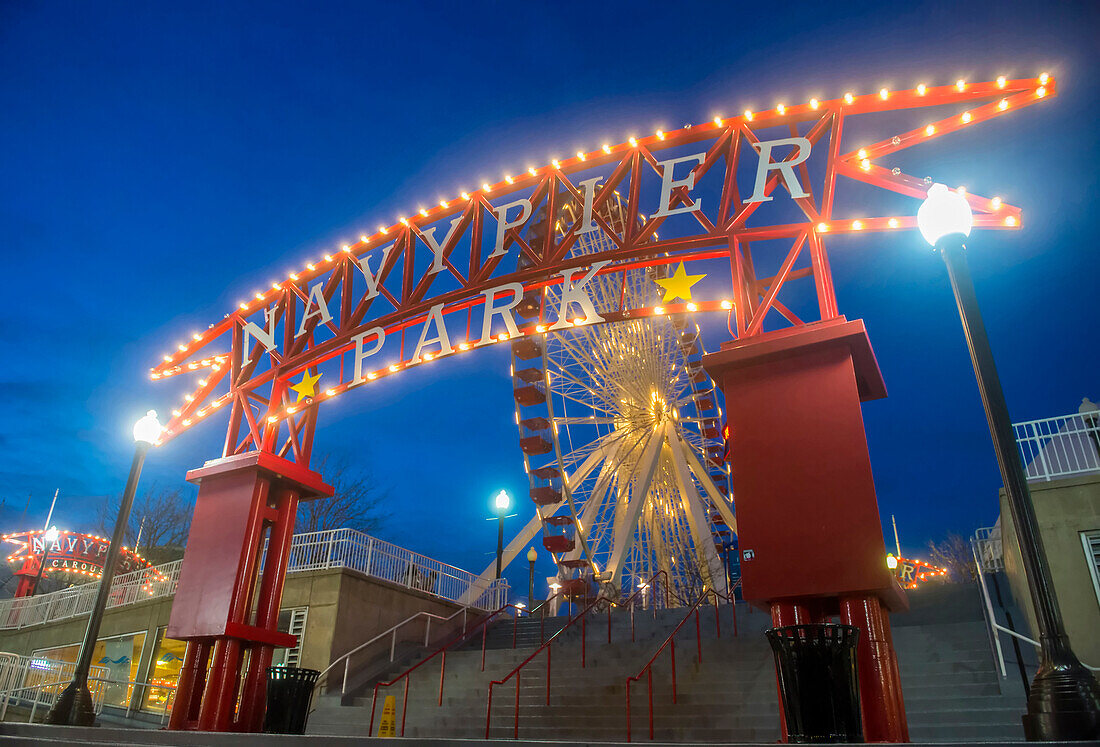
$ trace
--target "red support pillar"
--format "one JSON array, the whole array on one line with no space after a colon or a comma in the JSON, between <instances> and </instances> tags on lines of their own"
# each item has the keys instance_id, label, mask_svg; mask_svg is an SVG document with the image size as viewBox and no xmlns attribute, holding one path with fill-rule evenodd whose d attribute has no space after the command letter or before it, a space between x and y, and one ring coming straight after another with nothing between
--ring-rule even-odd
<instances>
[{"instance_id":1,"label":"red support pillar","mask_svg":"<svg viewBox=\"0 0 1100 747\"><path fill-rule=\"evenodd\" d=\"M858 646L858 670L865 739L870 742L907 742L907 727L895 653L889 631L889 617L876 596L855 595L840 597L840 616L843 623L857 627L861 631Z\"/></svg>"},{"instance_id":2,"label":"red support pillar","mask_svg":"<svg viewBox=\"0 0 1100 747\"><path fill-rule=\"evenodd\" d=\"M35 579L37 575L40 559L38 556L30 555L24 559L23 565L13 574L19 576L19 582L13 597L18 598L29 596L35 588Z\"/></svg>"},{"instance_id":3,"label":"red support pillar","mask_svg":"<svg viewBox=\"0 0 1100 747\"><path fill-rule=\"evenodd\" d=\"M262 729L267 671L275 647L295 646L296 637L277 631L278 616L298 501L333 495L332 490L315 472L273 454L256 452L217 459L188 474L188 479L201 484L167 633L171 637L189 641L169 728L253 732Z\"/></svg>"},{"instance_id":4,"label":"red support pillar","mask_svg":"<svg viewBox=\"0 0 1100 747\"><path fill-rule=\"evenodd\" d=\"M897 667L889 631L888 611L907 610L907 600L885 563L886 554L862 416L861 402L886 396L885 387L862 322L838 318L733 341L704 358L704 366L724 391L731 439L731 470L737 513L743 597L771 613L775 626L823 622L838 614L862 631L857 655L866 741L908 741Z\"/></svg>"}]
</instances>

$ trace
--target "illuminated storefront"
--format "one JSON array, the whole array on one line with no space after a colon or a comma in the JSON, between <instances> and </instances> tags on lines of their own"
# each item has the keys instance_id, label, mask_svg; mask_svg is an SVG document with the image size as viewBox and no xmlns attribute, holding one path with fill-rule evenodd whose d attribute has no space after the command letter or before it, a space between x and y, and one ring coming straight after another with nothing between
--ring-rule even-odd
<instances>
[{"instance_id":1,"label":"illuminated storefront","mask_svg":"<svg viewBox=\"0 0 1100 747\"><path fill-rule=\"evenodd\" d=\"M138 673L138 669L143 656L147 632L142 631L99 639L92 657L92 664L105 667L109 670L112 683L108 685L105 692L104 703L125 708L129 705ZM79 656L80 643L76 642L69 645L35 650L32 654L46 659L74 663Z\"/></svg>"},{"instance_id":2,"label":"illuminated storefront","mask_svg":"<svg viewBox=\"0 0 1100 747\"><path fill-rule=\"evenodd\" d=\"M93 655L93 664L109 669L111 682L106 689L104 699L105 705L160 714L171 708L186 646L185 642L166 637L166 626L159 626L151 636L149 630L105 637L98 640ZM308 607L281 610L279 617L279 631L291 632L300 637L297 647L279 650L271 664L298 664L302 647ZM33 656L52 661L75 663L79 654L80 642L33 650ZM145 642L152 637L152 645L147 647ZM148 665L142 667L148 658ZM143 670L144 677L138 677Z\"/></svg>"}]
</instances>

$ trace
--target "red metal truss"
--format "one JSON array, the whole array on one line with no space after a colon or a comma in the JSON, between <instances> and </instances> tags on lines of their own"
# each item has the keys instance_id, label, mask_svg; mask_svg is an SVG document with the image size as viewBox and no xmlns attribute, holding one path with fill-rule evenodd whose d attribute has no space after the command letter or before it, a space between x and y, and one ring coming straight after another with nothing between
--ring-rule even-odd
<instances>
[{"instance_id":1,"label":"red metal truss","mask_svg":"<svg viewBox=\"0 0 1100 747\"><path fill-rule=\"evenodd\" d=\"M879 164L888 155L1051 97L1057 92L1053 78L1041 77L882 92L772 109L655 134L550 163L427 208L312 262L252 298L169 354L150 373L155 380L195 372L198 384L174 413L163 438L170 439L227 406L230 414L223 455L262 449L308 465L319 402L402 369L474 347L473 310L484 303L483 292L506 283L522 283L525 293L562 282L562 270L607 261L600 274L621 274L637 267L728 258L730 277L726 293L693 302L641 309L621 307L603 318L608 322L650 314L715 311L730 313L730 332L743 337L762 333L767 319L794 326L839 315L824 238L830 234L915 228L915 214L851 218L834 215L839 176L909 197L924 198L930 183ZM765 203L743 201L737 180L740 159L779 127L827 152L823 179L814 180L806 161L794 167L807 196L793 199L801 218L773 224L751 225ZM705 143L702 159L691 171L696 185L709 175L720 194L702 209L681 213L671 224L667 216L651 217L642 209L644 182L662 179L662 152ZM844 124L850 116L958 104L964 109L848 153L840 150ZM356 380L345 364L357 336L377 327L401 338L399 359ZM407 351L437 306L448 319L465 319L464 341L416 358ZM562 207L584 205L585 188L577 176L600 175L590 215L610 242L610 248L578 259L570 254L583 228L580 212ZM976 228L1019 229L1021 209L995 199L967 193ZM528 218L504 232L503 251L491 257L499 212L508 198L530 200ZM805 320L793 311L786 290L795 281L813 278L816 317ZM290 390L293 377L322 372L328 377L320 390L303 399ZM281 337L271 349L246 342L248 325ZM692 206L695 194L682 184L671 190L669 208ZM763 254L774 255L776 242L784 242L774 275L759 277ZM545 309L518 334L540 334L548 321ZM779 169L768 172L763 194L769 196L783 185ZM613 199L625 212L619 231L605 218ZM556 230L530 231L539 214L554 217ZM332 318L311 311L319 291Z\"/></svg>"}]
</instances>

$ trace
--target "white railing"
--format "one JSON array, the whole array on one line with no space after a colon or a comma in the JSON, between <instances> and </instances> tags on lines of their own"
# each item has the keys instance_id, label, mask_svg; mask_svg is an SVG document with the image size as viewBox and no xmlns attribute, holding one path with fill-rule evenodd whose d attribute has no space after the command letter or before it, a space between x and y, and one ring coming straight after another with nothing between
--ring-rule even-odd
<instances>
[{"instance_id":1,"label":"white railing","mask_svg":"<svg viewBox=\"0 0 1100 747\"><path fill-rule=\"evenodd\" d=\"M1085 473L1100 471L1100 413L1075 413L1063 416L1017 423L1013 425L1018 446L1025 464L1028 480L1050 480Z\"/></svg>"},{"instance_id":2,"label":"white railing","mask_svg":"<svg viewBox=\"0 0 1100 747\"><path fill-rule=\"evenodd\" d=\"M16 629L86 614L91 611L99 586L92 582L41 595L0 600L0 629ZM182 561L174 561L163 565L146 568L119 575L114 578L107 604L108 609L174 594L178 582L179 572Z\"/></svg>"},{"instance_id":3,"label":"white railing","mask_svg":"<svg viewBox=\"0 0 1100 747\"><path fill-rule=\"evenodd\" d=\"M980 570L987 572L996 572L1004 569L1003 548L1000 523L992 527L985 527L977 529L973 538L977 560L980 564Z\"/></svg>"},{"instance_id":4,"label":"white railing","mask_svg":"<svg viewBox=\"0 0 1100 747\"><path fill-rule=\"evenodd\" d=\"M75 663L48 659L35 656L27 656L4 652L0 652L0 721L5 721L9 704L31 709L29 720L33 721L39 708L49 708L56 700L61 691L71 682L75 669ZM89 670L89 689L92 695L94 711L98 714L102 711L107 678L111 675L109 669L99 666L91 666Z\"/></svg>"},{"instance_id":5,"label":"white railing","mask_svg":"<svg viewBox=\"0 0 1100 747\"><path fill-rule=\"evenodd\" d=\"M472 588L479 592L472 606L484 610L495 610L507 602L509 587L505 579L487 583L479 582L476 575L359 532L347 529L299 534L293 537L287 572L297 572L337 568L346 568L456 602ZM0 600L0 630L21 628L90 613L97 591L97 584L89 583L50 593L28 597ZM175 594L182 560L115 576L107 605L108 609L146 600L166 597Z\"/></svg>"},{"instance_id":6,"label":"white railing","mask_svg":"<svg viewBox=\"0 0 1100 747\"><path fill-rule=\"evenodd\" d=\"M495 610L507 602L508 588L506 580L479 582L477 575L393 544L350 529L338 529L295 535L290 554L289 570L302 571L333 568L349 568L368 576L385 580L456 602L474 589L476 598L471 606L485 610Z\"/></svg>"},{"instance_id":7,"label":"white railing","mask_svg":"<svg viewBox=\"0 0 1100 747\"><path fill-rule=\"evenodd\" d=\"M395 660L399 632L412 623L424 620L423 646L427 648L431 642L432 620L438 621L436 625L437 638L441 640L455 632L446 625L461 617L461 633L465 634L468 623L468 607L463 607L447 617L421 611L412 615L342 655L327 666L318 677L316 687L324 686L327 691L333 690L327 681L327 675L339 664L343 663L343 672L341 690L342 695L347 693L349 674L352 657L357 655L361 657L364 650L380 642L389 647L389 663ZM418 633L414 639L406 634L401 637L400 642L404 643L414 641L419 644L421 639Z\"/></svg>"}]
</instances>

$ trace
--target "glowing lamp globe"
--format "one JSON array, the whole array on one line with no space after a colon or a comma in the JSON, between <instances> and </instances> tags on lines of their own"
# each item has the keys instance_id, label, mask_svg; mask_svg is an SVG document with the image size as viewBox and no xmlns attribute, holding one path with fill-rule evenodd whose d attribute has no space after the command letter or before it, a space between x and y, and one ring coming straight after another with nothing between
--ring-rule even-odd
<instances>
[{"instance_id":1,"label":"glowing lamp globe","mask_svg":"<svg viewBox=\"0 0 1100 747\"><path fill-rule=\"evenodd\" d=\"M56 542L59 536L59 532L56 528L56 526L52 526L43 533L43 539L48 543L52 543Z\"/></svg>"},{"instance_id":2,"label":"glowing lamp globe","mask_svg":"<svg viewBox=\"0 0 1100 747\"><path fill-rule=\"evenodd\" d=\"M498 510L507 510L510 504L510 498L506 491L502 490L495 496L495 505Z\"/></svg>"},{"instance_id":3,"label":"glowing lamp globe","mask_svg":"<svg viewBox=\"0 0 1100 747\"><path fill-rule=\"evenodd\" d=\"M935 246L943 237L953 234L969 235L973 225L973 215L967 200L960 193L950 191L944 184L936 183L929 188L926 199L919 208L917 214L917 224L922 235L931 246Z\"/></svg>"},{"instance_id":4,"label":"glowing lamp globe","mask_svg":"<svg viewBox=\"0 0 1100 747\"><path fill-rule=\"evenodd\" d=\"M527 560L531 563L536 562L537 558L537 553L532 545L529 549L527 556Z\"/></svg>"},{"instance_id":5,"label":"glowing lamp globe","mask_svg":"<svg viewBox=\"0 0 1100 747\"><path fill-rule=\"evenodd\" d=\"M149 410L146 415L137 421L133 428L133 434L135 441L153 445L157 442L163 431L163 426L159 423L155 410Z\"/></svg>"},{"instance_id":6,"label":"glowing lamp globe","mask_svg":"<svg viewBox=\"0 0 1100 747\"><path fill-rule=\"evenodd\" d=\"M893 554L888 554L886 558L886 564L888 568L892 570L897 568L898 562L897 558Z\"/></svg>"}]
</instances>

